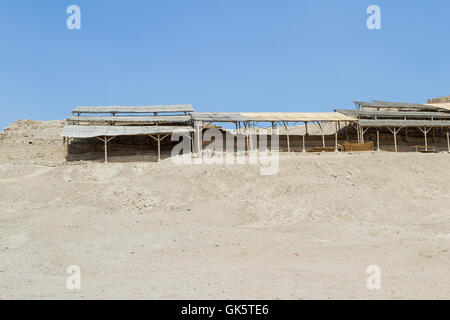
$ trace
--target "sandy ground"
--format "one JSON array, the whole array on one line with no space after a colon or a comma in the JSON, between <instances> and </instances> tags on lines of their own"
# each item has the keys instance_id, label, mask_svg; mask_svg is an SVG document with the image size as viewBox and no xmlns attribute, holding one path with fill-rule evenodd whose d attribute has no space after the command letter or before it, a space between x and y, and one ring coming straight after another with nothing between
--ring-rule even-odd
<instances>
[{"instance_id":1,"label":"sandy ground","mask_svg":"<svg viewBox=\"0 0 450 320\"><path fill-rule=\"evenodd\" d=\"M62 160L62 146L57 136L59 121L48 125L31 123L27 132L48 132L47 137L4 134L0 146L0 298L53 299L110 299L114 298L137 299L408 299L450 298L450 154L381 153L325 154L281 154L279 174L261 177L258 165L175 165L170 159L159 163L103 163L87 162L67 163ZM81 269L81 290L70 291L66 286L66 267L77 264ZM367 290L368 265L378 265L381 269L381 290Z\"/></svg>"}]
</instances>

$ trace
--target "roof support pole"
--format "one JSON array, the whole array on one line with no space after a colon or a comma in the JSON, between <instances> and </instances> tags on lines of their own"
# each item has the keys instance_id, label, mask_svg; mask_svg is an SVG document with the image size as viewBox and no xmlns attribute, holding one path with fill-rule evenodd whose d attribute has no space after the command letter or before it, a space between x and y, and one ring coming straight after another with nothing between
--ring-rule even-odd
<instances>
[{"instance_id":1,"label":"roof support pole","mask_svg":"<svg viewBox=\"0 0 450 320\"><path fill-rule=\"evenodd\" d=\"M253 139L251 123L249 121L247 125L248 130L248 134L249 146L251 152L253 152Z\"/></svg>"},{"instance_id":2,"label":"roof support pole","mask_svg":"<svg viewBox=\"0 0 450 320\"><path fill-rule=\"evenodd\" d=\"M161 158L160 156L161 154L160 142L161 142L160 138L160 134L158 133L157 135L158 139L157 137L158 149L158 162L160 162Z\"/></svg>"},{"instance_id":3,"label":"roof support pole","mask_svg":"<svg viewBox=\"0 0 450 320\"><path fill-rule=\"evenodd\" d=\"M398 132L402 129L400 128L394 128L392 129L388 127L388 128L394 136L394 148L395 152L398 152L397 141L397 136Z\"/></svg>"},{"instance_id":4,"label":"roof support pole","mask_svg":"<svg viewBox=\"0 0 450 320\"><path fill-rule=\"evenodd\" d=\"M369 127L368 127L364 129L365 128L361 126L361 138L362 136L361 140L363 144L365 140L364 139L364 135L369 129Z\"/></svg>"},{"instance_id":5,"label":"roof support pole","mask_svg":"<svg viewBox=\"0 0 450 320\"><path fill-rule=\"evenodd\" d=\"M419 127L419 128L422 132L424 134L425 144L425 151L428 151L428 145L427 136L428 132L432 129L430 128L427 129L425 126L423 129Z\"/></svg>"},{"instance_id":6,"label":"roof support pole","mask_svg":"<svg viewBox=\"0 0 450 320\"><path fill-rule=\"evenodd\" d=\"M290 152L290 137L289 132L288 123L284 121L283 124L286 130L287 144L288 152Z\"/></svg>"},{"instance_id":7,"label":"roof support pole","mask_svg":"<svg viewBox=\"0 0 450 320\"><path fill-rule=\"evenodd\" d=\"M361 138L360 129L359 120L357 123L357 128L356 126L357 132L357 142L359 143L361 142Z\"/></svg>"},{"instance_id":8,"label":"roof support pole","mask_svg":"<svg viewBox=\"0 0 450 320\"><path fill-rule=\"evenodd\" d=\"M335 136L335 152L338 152L338 124L336 121L335 124L336 129Z\"/></svg>"},{"instance_id":9,"label":"roof support pole","mask_svg":"<svg viewBox=\"0 0 450 320\"><path fill-rule=\"evenodd\" d=\"M105 157L105 163L109 162L108 161L107 150L108 150L107 145L107 139L105 135L104 142L104 150L105 154L104 159Z\"/></svg>"},{"instance_id":10,"label":"roof support pole","mask_svg":"<svg viewBox=\"0 0 450 320\"><path fill-rule=\"evenodd\" d=\"M202 153L202 127L203 123L200 121L194 121L194 143L195 147L193 147L193 152L197 154L197 155ZM236 124L236 134L237 132L237 122Z\"/></svg>"},{"instance_id":11,"label":"roof support pole","mask_svg":"<svg viewBox=\"0 0 450 320\"><path fill-rule=\"evenodd\" d=\"M349 140L348 128L348 124L345 120L344 125L345 123L345 128L346 140Z\"/></svg>"},{"instance_id":12,"label":"roof support pole","mask_svg":"<svg viewBox=\"0 0 450 320\"><path fill-rule=\"evenodd\" d=\"M105 135L103 139L99 137L95 137L98 139L104 142L104 162L107 163L108 163L108 142L109 142L115 138L115 136L108 139Z\"/></svg>"},{"instance_id":13,"label":"roof support pole","mask_svg":"<svg viewBox=\"0 0 450 320\"><path fill-rule=\"evenodd\" d=\"M394 140L395 148L395 152L398 152L397 143L397 133L398 132L394 131Z\"/></svg>"},{"instance_id":14,"label":"roof support pole","mask_svg":"<svg viewBox=\"0 0 450 320\"><path fill-rule=\"evenodd\" d=\"M193 133L189 133L190 138L191 142L191 157L193 160L194 156L195 143L194 140L195 136L195 132L191 132Z\"/></svg>"},{"instance_id":15,"label":"roof support pole","mask_svg":"<svg viewBox=\"0 0 450 320\"><path fill-rule=\"evenodd\" d=\"M325 141L324 130L322 125L320 121L317 122L317 123L321 131L322 141L322 147L325 148L326 146Z\"/></svg>"},{"instance_id":16,"label":"roof support pole","mask_svg":"<svg viewBox=\"0 0 450 320\"><path fill-rule=\"evenodd\" d=\"M447 131L447 135L446 133L447 139L448 151L450 154L450 132L448 127Z\"/></svg>"},{"instance_id":17,"label":"roof support pole","mask_svg":"<svg viewBox=\"0 0 450 320\"><path fill-rule=\"evenodd\" d=\"M148 135L152 138L157 141L158 149L158 162L160 162L161 158L161 141L170 135L171 134L167 134L161 138L160 135L160 133L158 133L156 138L151 135Z\"/></svg>"},{"instance_id":18,"label":"roof support pole","mask_svg":"<svg viewBox=\"0 0 450 320\"><path fill-rule=\"evenodd\" d=\"M377 150L379 153L380 149L380 139L379 128L376 129L377 139Z\"/></svg>"},{"instance_id":19,"label":"roof support pole","mask_svg":"<svg viewBox=\"0 0 450 320\"><path fill-rule=\"evenodd\" d=\"M448 151L450 154L450 133L448 128L447 133L447 137Z\"/></svg>"},{"instance_id":20,"label":"roof support pole","mask_svg":"<svg viewBox=\"0 0 450 320\"><path fill-rule=\"evenodd\" d=\"M303 143L302 148L302 152L306 152L305 138L306 134L306 130L307 122L305 122L305 132L302 137L302 141Z\"/></svg>"}]
</instances>

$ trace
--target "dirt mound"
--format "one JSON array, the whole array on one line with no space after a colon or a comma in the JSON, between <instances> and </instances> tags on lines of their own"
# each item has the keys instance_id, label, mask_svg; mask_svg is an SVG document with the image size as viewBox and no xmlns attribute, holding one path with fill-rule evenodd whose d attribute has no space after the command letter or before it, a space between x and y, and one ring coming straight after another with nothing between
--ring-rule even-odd
<instances>
[{"instance_id":1,"label":"dirt mound","mask_svg":"<svg viewBox=\"0 0 450 320\"><path fill-rule=\"evenodd\" d=\"M50 121L19 120L11 124L0 133L0 161L9 160L39 160L39 162L51 162L64 160L64 148L60 134L64 125L64 120Z\"/></svg>"},{"instance_id":2,"label":"dirt mound","mask_svg":"<svg viewBox=\"0 0 450 320\"><path fill-rule=\"evenodd\" d=\"M428 99L428 103L446 103L450 102L450 95L445 97L441 97L430 99Z\"/></svg>"}]
</instances>

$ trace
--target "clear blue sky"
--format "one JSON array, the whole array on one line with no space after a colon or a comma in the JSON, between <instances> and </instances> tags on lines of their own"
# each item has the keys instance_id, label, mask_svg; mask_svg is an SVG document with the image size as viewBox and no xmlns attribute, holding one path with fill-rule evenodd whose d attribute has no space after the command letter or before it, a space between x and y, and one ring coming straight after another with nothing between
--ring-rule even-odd
<instances>
[{"instance_id":1,"label":"clear blue sky","mask_svg":"<svg viewBox=\"0 0 450 320\"><path fill-rule=\"evenodd\" d=\"M75 105L112 105L193 104L198 111L329 111L336 107L353 107L353 99L380 99L422 103L426 98L450 94L450 1L362 0L95 0L27 0L0 0L0 130L13 121L24 118L39 120L64 119ZM382 14L382 30L368 30L366 26L366 8L372 4L380 5ZM66 29L66 8L72 4L80 5L82 12L82 30Z\"/></svg>"}]
</instances>

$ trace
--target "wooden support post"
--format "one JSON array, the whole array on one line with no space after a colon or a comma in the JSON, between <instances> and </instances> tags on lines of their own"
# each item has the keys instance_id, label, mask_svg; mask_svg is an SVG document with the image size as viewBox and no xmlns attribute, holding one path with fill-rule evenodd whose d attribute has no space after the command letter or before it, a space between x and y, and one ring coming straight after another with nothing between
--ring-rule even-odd
<instances>
[{"instance_id":1,"label":"wooden support post","mask_svg":"<svg viewBox=\"0 0 450 320\"><path fill-rule=\"evenodd\" d=\"M253 145L252 136L253 138L252 131L251 124L252 123L248 122L247 127L248 133L249 147L251 152L253 152Z\"/></svg>"},{"instance_id":2,"label":"wooden support post","mask_svg":"<svg viewBox=\"0 0 450 320\"><path fill-rule=\"evenodd\" d=\"M447 133L447 137L448 151L450 154L450 133L448 129Z\"/></svg>"},{"instance_id":3,"label":"wooden support post","mask_svg":"<svg viewBox=\"0 0 450 320\"><path fill-rule=\"evenodd\" d=\"M394 138L395 152L397 152L398 151L397 146L397 133L398 132L394 131Z\"/></svg>"},{"instance_id":4,"label":"wooden support post","mask_svg":"<svg viewBox=\"0 0 450 320\"><path fill-rule=\"evenodd\" d=\"M105 163L109 162L108 161L107 152L107 139L105 135L104 140L104 147L105 157L104 155Z\"/></svg>"},{"instance_id":5,"label":"wooden support post","mask_svg":"<svg viewBox=\"0 0 450 320\"><path fill-rule=\"evenodd\" d=\"M203 122L199 121L194 121L194 145L193 152L195 152L197 154L201 154L202 152L202 132ZM236 134L237 134L238 127L237 129L237 123L235 123L236 125Z\"/></svg>"},{"instance_id":6,"label":"wooden support post","mask_svg":"<svg viewBox=\"0 0 450 320\"><path fill-rule=\"evenodd\" d=\"M287 144L288 152L290 152L290 138L288 124L287 122L284 122L285 130L286 128Z\"/></svg>"},{"instance_id":7,"label":"wooden support post","mask_svg":"<svg viewBox=\"0 0 450 320\"><path fill-rule=\"evenodd\" d=\"M430 128L427 129L426 127L423 128L425 129L423 129L419 127L419 128L422 132L424 134L425 144L425 151L428 151L428 145L427 136L428 132L432 129Z\"/></svg>"},{"instance_id":8,"label":"wooden support post","mask_svg":"<svg viewBox=\"0 0 450 320\"><path fill-rule=\"evenodd\" d=\"M394 128L392 129L388 127L388 128L394 136L394 146L395 152L398 152L397 141L397 133L402 129L400 128Z\"/></svg>"},{"instance_id":9,"label":"wooden support post","mask_svg":"<svg viewBox=\"0 0 450 320\"><path fill-rule=\"evenodd\" d=\"M335 125L336 129L335 136L335 152L338 152L338 125L336 121Z\"/></svg>"},{"instance_id":10,"label":"wooden support post","mask_svg":"<svg viewBox=\"0 0 450 320\"><path fill-rule=\"evenodd\" d=\"M380 139L379 128L376 129L377 139L377 151L380 151Z\"/></svg>"},{"instance_id":11,"label":"wooden support post","mask_svg":"<svg viewBox=\"0 0 450 320\"><path fill-rule=\"evenodd\" d=\"M348 129L348 124L345 120L345 124L344 122L345 126L346 141L347 140L348 142L349 138Z\"/></svg>"},{"instance_id":12,"label":"wooden support post","mask_svg":"<svg viewBox=\"0 0 450 320\"><path fill-rule=\"evenodd\" d=\"M158 150L158 161L159 163L161 159L160 157L161 153L160 142L161 142L160 138L160 134L158 132L157 136Z\"/></svg>"},{"instance_id":13,"label":"wooden support post","mask_svg":"<svg viewBox=\"0 0 450 320\"><path fill-rule=\"evenodd\" d=\"M320 129L321 129L322 143L322 147L325 148L326 146L325 141L324 130L322 124L318 121L317 123Z\"/></svg>"},{"instance_id":14,"label":"wooden support post","mask_svg":"<svg viewBox=\"0 0 450 320\"><path fill-rule=\"evenodd\" d=\"M303 134L302 137L303 144L302 147L302 152L306 152L305 141L305 135L307 134Z\"/></svg>"},{"instance_id":15,"label":"wooden support post","mask_svg":"<svg viewBox=\"0 0 450 320\"><path fill-rule=\"evenodd\" d=\"M104 139L97 137L97 139L102 140L100 141L104 142L104 162L107 163L108 163L108 142L109 142L116 137L115 136L108 139L105 135L104 138Z\"/></svg>"}]
</instances>

